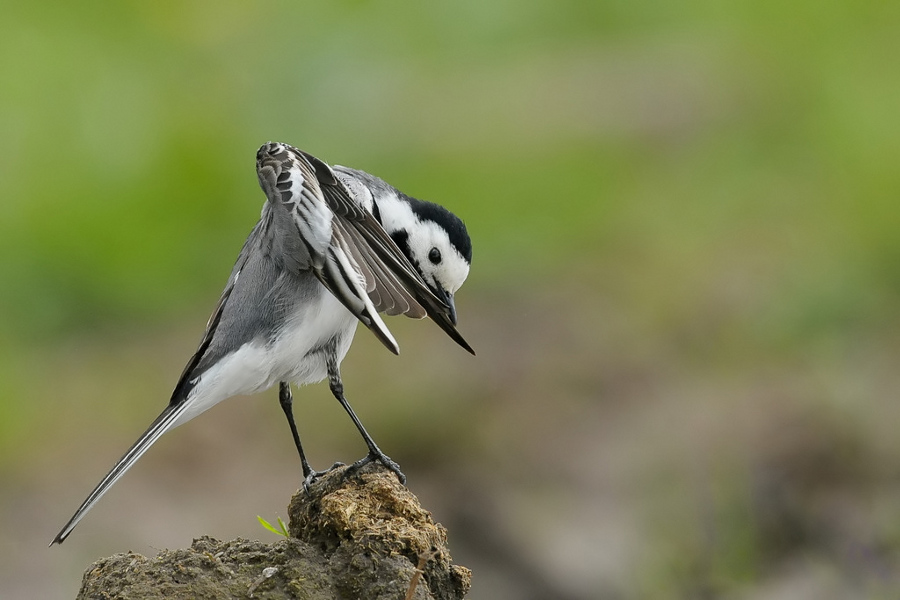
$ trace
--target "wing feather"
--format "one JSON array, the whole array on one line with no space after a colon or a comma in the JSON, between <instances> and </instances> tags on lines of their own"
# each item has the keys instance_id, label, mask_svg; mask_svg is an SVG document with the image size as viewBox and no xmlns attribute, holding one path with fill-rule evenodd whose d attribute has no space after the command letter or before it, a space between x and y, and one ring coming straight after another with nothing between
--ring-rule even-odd
<instances>
[{"instance_id":1,"label":"wing feather","mask_svg":"<svg viewBox=\"0 0 900 600\"><path fill-rule=\"evenodd\" d=\"M369 296L369 290L378 287L378 280L365 257L365 251L347 230L347 216L353 217L366 213L347 196L337 201L326 202L321 185L331 186L340 185L337 179L325 163L286 144L270 143L260 148L257 157L257 171L261 186L266 194L270 208L274 212L276 224L273 238L292 231L306 249L308 256L297 260L287 257L287 264L293 263L298 270L311 270L327 289L394 353L399 351L397 344L378 313L378 309ZM284 243L273 239L273 244Z\"/></svg>"},{"instance_id":2,"label":"wing feather","mask_svg":"<svg viewBox=\"0 0 900 600\"><path fill-rule=\"evenodd\" d=\"M257 168L259 179L275 217L275 225L269 236L277 254L282 252L284 264L300 270L311 270L332 293L393 352L398 353L398 346L378 313L383 312L390 315L404 314L413 318L431 317L452 339L471 352L472 350L456 329L451 316L451 308L434 294L372 213L372 208L354 196L328 164L313 156L286 144L270 143L261 147L257 155Z\"/></svg>"}]
</instances>

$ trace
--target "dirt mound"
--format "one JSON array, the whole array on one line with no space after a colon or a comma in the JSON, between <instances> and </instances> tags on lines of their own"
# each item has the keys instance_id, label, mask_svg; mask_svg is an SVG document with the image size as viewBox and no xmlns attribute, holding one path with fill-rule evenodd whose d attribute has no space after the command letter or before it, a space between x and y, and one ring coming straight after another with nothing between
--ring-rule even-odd
<instances>
[{"instance_id":1,"label":"dirt mound","mask_svg":"<svg viewBox=\"0 0 900 600\"><path fill-rule=\"evenodd\" d=\"M130 552L99 560L86 570L78 600L143 598L148 599L292 598L313 600L362 598L399 600L406 598L444 600L463 598L470 587L470 570L453 564L446 546L447 534L392 473L373 463L351 476L345 476L346 468L336 469L317 482L308 494L301 490L293 496L289 509L291 537L271 544L240 539L224 542L207 537L197 538L189 549L161 551L154 559Z\"/></svg>"}]
</instances>

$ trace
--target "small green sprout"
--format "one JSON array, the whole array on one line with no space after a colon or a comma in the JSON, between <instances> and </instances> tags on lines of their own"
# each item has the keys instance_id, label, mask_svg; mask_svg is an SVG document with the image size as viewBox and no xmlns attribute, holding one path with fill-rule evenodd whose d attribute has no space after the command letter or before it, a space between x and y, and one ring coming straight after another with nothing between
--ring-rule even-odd
<instances>
[{"instance_id":1,"label":"small green sprout","mask_svg":"<svg viewBox=\"0 0 900 600\"><path fill-rule=\"evenodd\" d=\"M262 517L258 515L257 518L261 525L266 529L274 533L285 537L289 537L289 533L285 523L280 517L277 517L277 522L280 529L277 528L267 521Z\"/></svg>"}]
</instances>

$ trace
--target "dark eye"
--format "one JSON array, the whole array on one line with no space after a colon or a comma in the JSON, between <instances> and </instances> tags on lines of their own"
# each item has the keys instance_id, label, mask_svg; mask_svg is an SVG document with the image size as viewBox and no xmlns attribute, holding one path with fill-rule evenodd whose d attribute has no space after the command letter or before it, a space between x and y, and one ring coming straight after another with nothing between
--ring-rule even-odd
<instances>
[{"instance_id":1,"label":"dark eye","mask_svg":"<svg viewBox=\"0 0 900 600\"><path fill-rule=\"evenodd\" d=\"M428 257L430 261L434 264L439 264L441 261L441 251L435 247L430 250Z\"/></svg>"}]
</instances>

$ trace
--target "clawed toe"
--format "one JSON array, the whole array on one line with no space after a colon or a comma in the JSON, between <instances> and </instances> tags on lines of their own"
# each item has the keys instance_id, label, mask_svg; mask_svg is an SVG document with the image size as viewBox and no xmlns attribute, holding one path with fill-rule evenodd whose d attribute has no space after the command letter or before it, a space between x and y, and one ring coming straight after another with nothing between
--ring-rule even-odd
<instances>
[{"instance_id":1,"label":"clawed toe","mask_svg":"<svg viewBox=\"0 0 900 600\"><path fill-rule=\"evenodd\" d=\"M396 475L400 483L405 485L406 481L406 476L401 470L399 464L394 461L382 452L370 452L367 456L352 464L347 471L348 474L356 471L369 463L377 461Z\"/></svg>"},{"instance_id":2,"label":"clawed toe","mask_svg":"<svg viewBox=\"0 0 900 600\"><path fill-rule=\"evenodd\" d=\"M334 470L334 469L345 466L343 462L335 462L332 466L325 470L319 471L310 470L304 479L303 486L306 493L309 494L311 487L318 479Z\"/></svg>"},{"instance_id":3,"label":"clawed toe","mask_svg":"<svg viewBox=\"0 0 900 600\"><path fill-rule=\"evenodd\" d=\"M406 481L406 476L401 470L399 465L389 457L382 452L378 451L376 452L371 452L363 458L350 465L346 469L343 475L348 476L353 474L366 465L372 462L377 462L381 464L396 475L400 483L405 485ZM344 463L336 462L328 469L321 471L309 470L303 481L303 488L307 494L311 494L311 489L317 480L338 468L345 466Z\"/></svg>"}]
</instances>

